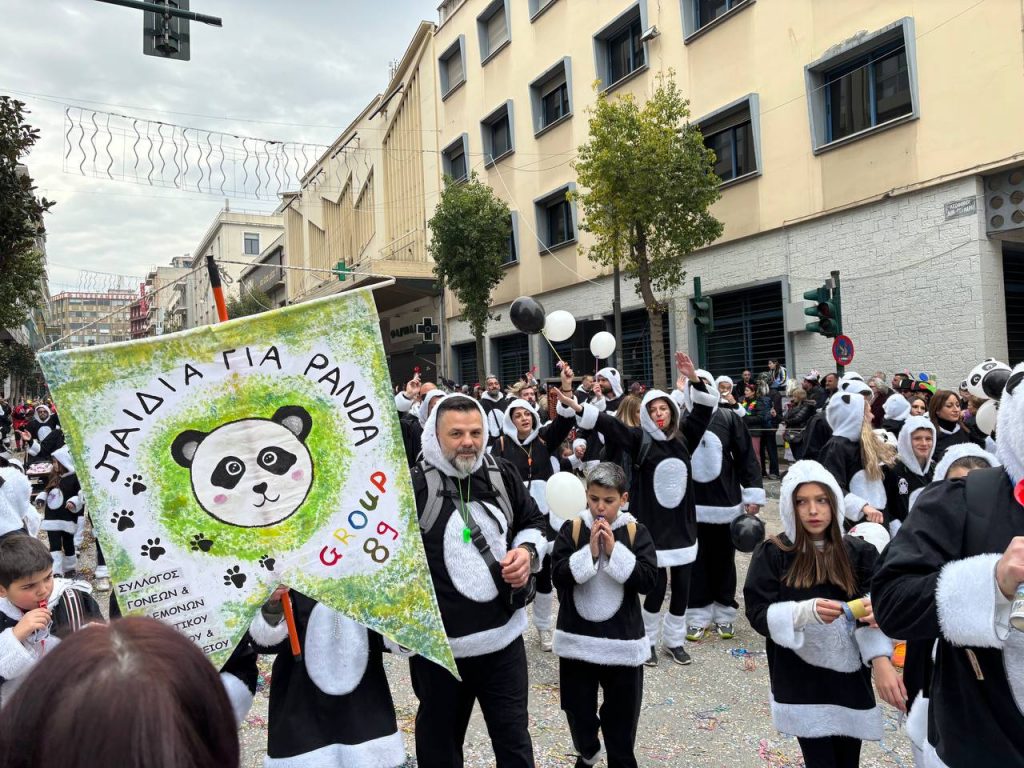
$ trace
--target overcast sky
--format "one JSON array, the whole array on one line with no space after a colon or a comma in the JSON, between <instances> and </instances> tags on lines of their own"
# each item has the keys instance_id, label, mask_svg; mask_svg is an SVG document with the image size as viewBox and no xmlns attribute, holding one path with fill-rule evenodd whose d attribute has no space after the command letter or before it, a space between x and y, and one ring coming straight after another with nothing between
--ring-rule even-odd
<instances>
[{"instance_id":1,"label":"overcast sky","mask_svg":"<svg viewBox=\"0 0 1024 768\"><path fill-rule=\"evenodd\" d=\"M64 105L89 107L202 129L231 132L273 140L329 144L387 82L388 62L401 57L417 25L422 19L435 20L437 0L191 0L191 10L223 18L223 28L191 23L191 62L170 61L142 55L142 12L90 0L0 0L0 94L15 96L28 104L30 123L41 130L41 139L27 159L30 172L44 196L57 201L47 220L51 291L79 287L82 269L125 275L143 275L151 268L192 250L224 203L221 197L64 173ZM273 202L231 201L234 209L271 211Z\"/></svg>"}]
</instances>

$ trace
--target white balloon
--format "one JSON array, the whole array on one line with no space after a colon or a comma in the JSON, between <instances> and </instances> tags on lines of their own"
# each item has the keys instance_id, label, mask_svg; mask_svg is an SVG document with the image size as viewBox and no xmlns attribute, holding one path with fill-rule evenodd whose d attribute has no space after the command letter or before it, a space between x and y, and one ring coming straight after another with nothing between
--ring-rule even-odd
<instances>
[{"instance_id":1,"label":"white balloon","mask_svg":"<svg viewBox=\"0 0 1024 768\"><path fill-rule=\"evenodd\" d=\"M987 435L991 435L996 426L998 414L997 402L993 400L987 400L982 404L977 413L975 419L975 423L979 430Z\"/></svg>"},{"instance_id":2,"label":"white balloon","mask_svg":"<svg viewBox=\"0 0 1024 768\"><path fill-rule=\"evenodd\" d=\"M556 310L547 315L543 333L551 342L561 342L567 340L574 334L576 327L576 320L572 314L564 310Z\"/></svg>"},{"instance_id":3,"label":"white balloon","mask_svg":"<svg viewBox=\"0 0 1024 768\"><path fill-rule=\"evenodd\" d=\"M885 549L891 538L889 533L882 524L870 522L861 522L849 530L849 534L861 538L871 544L880 552Z\"/></svg>"},{"instance_id":4,"label":"white balloon","mask_svg":"<svg viewBox=\"0 0 1024 768\"><path fill-rule=\"evenodd\" d=\"M610 357L614 352L616 348L616 339L612 334L606 331L601 331L594 335L590 343L590 351L595 358L605 359Z\"/></svg>"},{"instance_id":5,"label":"white balloon","mask_svg":"<svg viewBox=\"0 0 1024 768\"><path fill-rule=\"evenodd\" d=\"M569 472L558 472L549 478L546 485L547 502L550 512L565 520L570 520L578 516L586 507L586 497L583 485L577 476Z\"/></svg>"}]
</instances>

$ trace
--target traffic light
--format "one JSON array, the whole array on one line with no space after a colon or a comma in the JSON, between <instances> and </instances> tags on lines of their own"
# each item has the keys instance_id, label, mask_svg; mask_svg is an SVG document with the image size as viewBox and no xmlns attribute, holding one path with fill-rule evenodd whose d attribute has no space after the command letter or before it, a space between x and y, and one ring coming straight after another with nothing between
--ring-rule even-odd
<instances>
[{"instance_id":1,"label":"traffic light","mask_svg":"<svg viewBox=\"0 0 1024 768\"><path fill-rule=\"evenodd\" d=\"M831 339L840 334L841 320L837 296L834 296L827 284L823 286L803 293L804 300L812 302L813 306L804 309L804 314L816 318L817 322L809 322L805 324L805 330L812 333L817 333Z\"/></svg>"},{"instance_id":2,"label":"traffic light","mask_svg":"<svg viewBox=\"0 0 1024 768\"><path fill-rule=\"evenodd\" d=\"M712 333L714 330L714 325L713 302L711 297L707 296L701 296L691 299L691 310L694 317L694 323L706 333Z\"/></svg>"}]
</instances>

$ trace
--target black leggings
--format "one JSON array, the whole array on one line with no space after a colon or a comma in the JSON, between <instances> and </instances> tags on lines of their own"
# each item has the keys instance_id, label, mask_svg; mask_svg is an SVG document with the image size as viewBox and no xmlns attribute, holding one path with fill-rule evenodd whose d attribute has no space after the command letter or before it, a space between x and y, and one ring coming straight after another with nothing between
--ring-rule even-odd
<instances>
[{"instance_id":1,"label":"black leggings","mask_svg":"<svg viewBox=\"0 0 1024 768\"><path fill-rule=\"evenodd\" d=\"M672 591L670 601L669 612L677 616L683 616L686 612L689 595L690 583L693 564L689 564L658 569L658 579L653 590L647 594L643 604L643 609L650 613L656 613L660 612L666 594L668 583L668 573L671 577Z\"/></svg>"},{"instance_id":2,"label":"black leggings","mask_svg":"<svg viewBox=\"0 0 1024 768\"><path fill-rule=\"evenodd\" d=\"M846 736L833 736L820 738L797 738L805 761L805 768L858 768L861 748L861 740Z\"/></svg>"}]
</instances>

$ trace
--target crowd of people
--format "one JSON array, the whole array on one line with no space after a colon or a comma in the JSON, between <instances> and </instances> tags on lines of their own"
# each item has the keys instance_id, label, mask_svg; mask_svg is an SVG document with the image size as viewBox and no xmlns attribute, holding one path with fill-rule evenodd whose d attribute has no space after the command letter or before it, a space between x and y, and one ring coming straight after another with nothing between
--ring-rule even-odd
<instances>
[{"instance_id":1,"label":"crowd of people","mask_svg":"<svg viewBox=\"0 0 1024 768\"><path fill-rule=\"evenodd\" d=\"M266 766L401 766L406 758L382 654L406 655L416 696L415 749L419 768L461 766L470 712L479 703L498 767L533 766L526 642L559 658L559 694L578 767L595 765L604 753L610 768L634 766L645 676L662 662L692 665L687 646L710 634L733 638L739 608L736 551L753 552L742 591L745 615L753 631L766 638L772 720L779 732L797 737L807 768L857 766L863 741L882 738L881 702L908 715L906 731L918 766L1024 765L1024 634L1011 621L1024 570L1024 364L1004 376L995 435L978 429L976 388L939 389L908 374L790 376L781 360L769 361L766 373L717 378L677 352L675 388L668 392L625 381L612 366L578 378L567 364L546 388L529 374L505 390L493 375L480 387L442 388L414 377L395 396L427 562L458 676L293 590L281 587L269 598L218 679L194 646L155 622L127 618L93 629L100 612L88 585L75 580L74 537L83 507L67 448L50 446L42 525L51 547L32 536L29 482L11 453L0 462L0 670L0 767L90 763L49 738L51 717L65 723L83 685L113 692L141 736L86 740L104 765L237 765L239 749L230 732L252 701L256 654L274 654ZM547 499L556 476L576 475L584 502L565 520ZM782 532L767 537L758 517L767 503L765 481L778 480ZM291 653L282 600L288 593L303 656ZM23 424L22 446L42 452L48 435ZM86 660L87 676L74 672L75 656ZM33 424L56 418L36 408ZM151 652L173 665L145 661ZM864 533L872 523L885 540ZM43 695L61 703L56 714Z\"/></svg>"}]
</instances>

